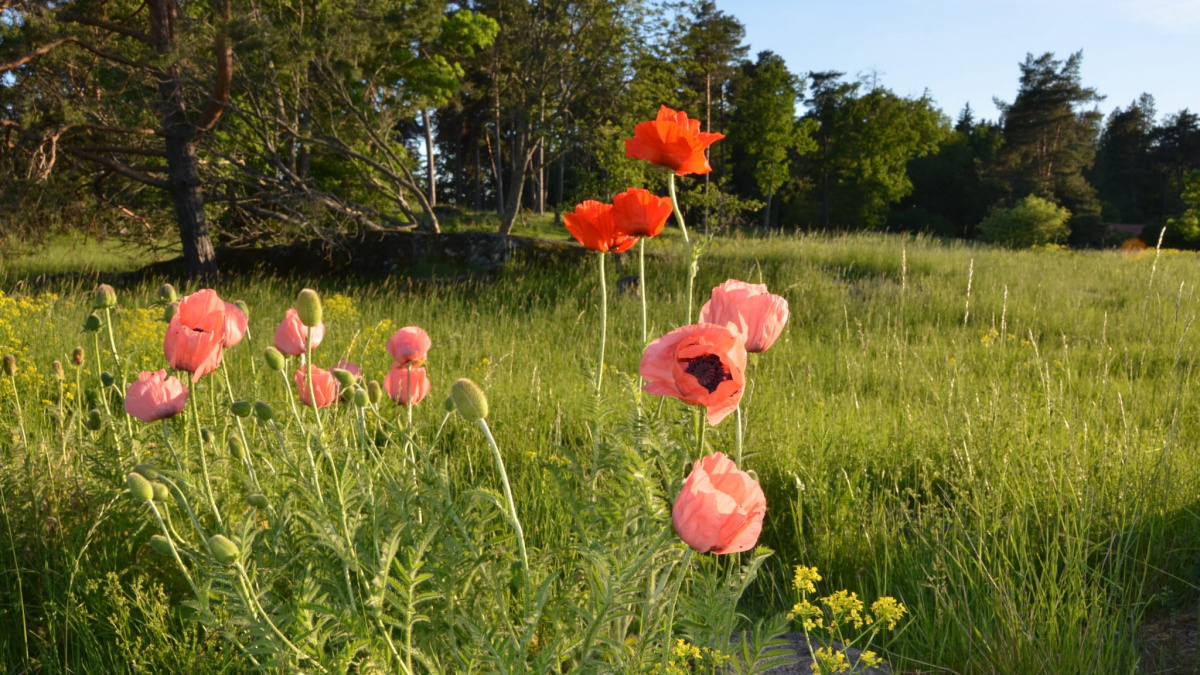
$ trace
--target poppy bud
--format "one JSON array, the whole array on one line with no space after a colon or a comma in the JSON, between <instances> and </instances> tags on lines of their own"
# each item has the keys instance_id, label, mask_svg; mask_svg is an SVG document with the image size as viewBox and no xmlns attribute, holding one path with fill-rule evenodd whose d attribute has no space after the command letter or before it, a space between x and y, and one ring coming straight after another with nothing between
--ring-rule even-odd
<instances>
[{"instance_id":1,"label":"poppy bud","mask_svg":"<svg viewBox=\"0 0 1200 675\"><path fill-rule=\"evenodd\" d=\"M102 386L106 388L113 386L115 382L115 378L110 372L106 371L102 371L100 378Z\"/></svg>"},{"instance_id":2,"label":"poppy bud","mask_svg":"<svg viewBox=\"0 0 1200 675\"><path fill-rule=\"evenodd\" d=\"M365 407L369 401L369 397L367 391L361 388L354 389L353 399L356 406L360 407Z\"/></svg>"},{"instance_id":3,"label":"poppy bud","mask_svg":"<svg viewBox=\"0 0 1200 675\"><path fill-rule=\"evenodd\" d=\"M169 324L176 314L179 308L179 303L177 300L166 305L163 310L163 321Z\"/></svg>"},{"instance_id":4,"label":"poppy bud","mask_svg":"<svg viewBox=\"0 0 1200 675\"><path fill-rule=\"evenodd\" d=\"M460 415L469 422L473 422L485 419L488 413L488 403L485 395L481 388L471 380L466 378L461 378L451 385L451 397Z\"/></svg>"},{"instance_id":5,"label":"poppy bud","mask_svg":"<svg viewBox=\"0 0 1200 675\"><path fill-rule=\"evenodd\" d=\"M446 413L452 413L455 409L455 405L453 396L448 396L444 402L444 409Z\"/></svg>"},{"instance_id":6,"label":"poppy bud","mask_svg":"<svg viewBox=\"0 0 1200 675\"><path fill-rule=\"evenodd\" d=\"M264 352L264 359L268 367L274 371L282 371L285 365L285 358L279 350L272 346L266 348Z\"/></svg>"},{"instance_id":7,"label":"poppy bud","mask_svg":"<svg viewBox=\"0 0 1200 675\"><path fill-rule=\"evenodd\" d=\"M237 300L233 302L237 308L249 319L249 314L248 305L242 300Z\"/></svg>"},{"instance_id":8,"label":"poppy bud","mask_svg":"<svg viewBox=\"0 0 1200 675\"><path fill-rule=\"evenodd\" d=\"M102 420L99 411L93 408L89 412L87 417L84 423L86 428L91 431L98 431L102 425Z\"/></svg>"},{"instance_id":9,"label":"poppy bud","mask_svg":"<svg viewBox=\"0 0 1200 675\"><path fill-rule=\"evenodd\" d=\"M353 386L355 379L354 374L347 370L339 368L335 368L331 371L342 387L348 388Z\"/></svg>"},{"instance_id":10,"label":"poppy bud","mask_svg":"<svg viewBox=\"0 0 1200 675\"><path fill-rule=\"evenodd\" d=\"M200 431L201 440L205 443L211 444L215 442L215 437L212 431L208 427L203 427Z\"/></svg>"},{"instance_id":11,"label":"poppy bud","mask_svg":"<svg viewBox=\"0 0 1200 675\"><path fill-rule=\"evenodd\" d=\"M368 398L371 404L376 405L382 399L383 391L382 385L377 381L372 380L368 383L367 390Z\"/></svg>"},{"instance_id":12,"label":"poppy bud","mask_svg":"<svg viewBox=\"0 0 1200 675\"><path fill-rule=\"evenodd\" d=\"M170 539L162 535L152 535L150 542L151 547L157 552L165 556L172 556L174 553L174 546Z\"/></svg>"},{"instance_id":13,"label":"poppy bud","mask_svg":"<svg viewBox=\"0 0 1200 675\"><path fill-rule=\"evenodd\" d=\"M153 481L151 484L155 501L162 502L169 500L170 494L167 486L161 482Z\"/></svg>"},{"instance_id":14,"label":"poppy bud","mask_svg":"<svg viewBox=\"0 0 1200 675\"><path fill-rule=\"evenodd\" d=\"M239 461L243 460L245 457L245 447L240 437L236 435L231 435L228 440L228 447L233 458Z\"/></svg>"},{"instance_id":15,"label":"poppy bud","mask_svg":"<svg viewBox=\"0 0 1200 675\"><path fill-rule=\"evenodd\" d=\"M63 381L65 378L63 367L60 361L56 360L51 363L51 371L54 378L59 381Z\"/></svg>"},{"instance_id":16,"label":"poppy bud","mask_svg":"<svg viewBox=\"0 0 1200 675\"><path fill-rule=\"evenodd\" d=\"M85 358L85 349L81 346L77 346L73 351L71 357L71 362L76 366L82 366Z\"/></svg>"},{"instance_id":17,"label":"poppy bud","mask_svg":"<svg viewBox=\"0 0 1200 675\"><path fill-rule=\"evenodd\" d=\"M342 387L339 396L342 401L347 403L353 401L354 395L354 391L352 388L348 388Z\"/></svg>"},{"instance_id":18,"label":"poppy bud","mask_svg":"<svg viewBox=\"0 0 1200 675\"><path fill-rule=\"evenodd\" d=\"M169 283L163 283L158 290L158 296L161 301L168 304L176 301L179 297L174 287Z\"/></svg>"},{"instance_id":19,"label":"poppy bud","mask_svg":"<svg viewBox=\"0 0 1200 675\"><path fill-rule=\"evenodd\" d=\"M127 487L130 494L134 499L140 502L149 502L153 500L154 496L154 491L150 482L140 474L136 473L131 473L127 475Z\"/></svg>"},{"instance_id":20,"label":"poppy bud","mask_svg":"<svg viewBox=\"0 0 1200 675\"><path fill-rule=\"evenodd\" d=\"M6 354L3 358L3 372L6 377L14 377L16 373L17 369L16 359L14 355L10 354Z\"/></svg>"},{"instance_id":21,"label":"poppy bud","mask_svg":"<svg viewBox=\"0 0 1200 675\"><path fill-rule=\"evenodd\" d=\"M133 472L137 473L150 480L156 480L159 476L159 472L152 464L146 463L141 463L133 467Z\"/></svg>"},{"instance_id":22,"label":"poppy bud","mask_svg":"<svg viewBox=\"0 0 1200 675\"><path fill-rule=\"evenodd\" d=\"M263 494L249 494L246 499L247 504L257 509L265 509L269 507L268 499Z\"/></svg>"},{"instance_id":23,"label":"poppy bud","mask_svg":"<svg viewBox=\"0 0 1200 675\"><path fill-rule=\"evenodd\" d=\"M315 290L306 288L299 293L297 300L297 312L302 323L309 328L315 328L322 323L323 313L321 301L318 294Z\"/></svg>"},{"instance_id":24,"label":"poppy bud","mask_svg":"<svg viewBox=\"0 0 1200 675\"><path fill-rule=\"evenodd\" d=\"M218 534L211 537L208 541L208 547L210 552L219 563L226 564L230 564L236 561L240 555L238 547L230 540L222 535Z\"/></svg>"},{"instance_id":25,"label":"poppy bud","mask_svg":"<svg viewBox=\"0 0 1200 675\"><path fill-rule=\"evenodd\" d=\"M251 402L243 400L238 400L231 403L230 408L232 413L239 418L245 418L252 414L253 410L253 405Z\"/></svg>"},{"instance_id":26,"label":"poppy bud","mask_svg":"<svg viewBox=\"0 0 1200 675\"><path fill-rule=\"evenodd\" d=\"M263 401L257 401L254 405L254 412L260 421L265 422L272 420L274 415L272 407L267 403Z\"/></svg>"},{"instance_id":27,"label":"poppy bud","mask_svg":"<svg viewBox=\"0 0 1200 675\"><path fill-rule=\"evenodd\" d=\"M101 324L100 318L93 313L86 318L83 328L83 332L93 333L99 331Z\"/></svg>"},{"instance_id":28,"label":"poppy bud","mask_svg":"<svg viewBox=\"0 0 1200 675\"><path fill-rule=\"evenodd\" d=\"M93 296L93 309L107 309L116 306L117 302L117 296L115 290L109 285L105 284L101 284L96 287Z\"/></svg>"}]
</instances>

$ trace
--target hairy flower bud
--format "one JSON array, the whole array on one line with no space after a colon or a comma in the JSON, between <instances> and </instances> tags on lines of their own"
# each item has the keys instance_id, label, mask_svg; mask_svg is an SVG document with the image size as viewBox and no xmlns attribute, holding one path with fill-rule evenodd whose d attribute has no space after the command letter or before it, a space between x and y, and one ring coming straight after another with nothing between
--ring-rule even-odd
<instances>
[{"instance_id":1,"label":"hairy flower bud","mask_svg":"<svg viewBox=\"0 0 1200 675\"><path fill-rule=\"evenodd\" d=\"M150 480L155 480L159 477L159 473L155 466L149 463L141 463L133 467L133 472L137 473Z\"/></svg>"},{"instance_id":2,"label":"hairy flower bud","mask_svg":"<svg viewBox=\"0 0 1200 675\"><path fill-rule=\"evenodd\" d=\"M15 356L11 354L7 354L3 357L2 364L3 374L8 377L14 377L17 371L17 364Z\"/></svg>"},{"instance_id":3,"label":"hairy flower bud","mask_svg":"<svg viewBox=\"0 0 1200 675\"><path fill-rule=\"evenodd\" d=\"M179 297L174 287L169 283L163 283L158 290L158 296L161 302L169 304L176 301Z\"/></svg>"},{"instance_id":4,"label":"hairy flower bud","mask_svg":"<svg viewBox=\"0 0 1200 675\"><path fill-rule=\"evenodd\" d=\"M93 296L93 309L107 309L116 306L117 302L117 296L113 287L107 284L101 284L96 287Z\"/></svg>"},{"instance_id":5,"label":"hairy flower bud","mask_svg":"<svg viewBox=\"0 0 1200 675\"><path fill-rule=\"evenodd\" d=\"M62 364L60 361L56 360L51 363L51 372L53 377L60 382L65 380L65 376Z\"/></svg>"},{"instance_id":6,"label":"hairy flower bud","mask_svg":"<svg viewBox=\"0 0 1200 675\"><path fill-rule=\"evenodd\" d=\"M83 328L83 332L92 333L98 332L102 325L99 317L94 314L90 314L85 321Z\"/></svg>"},{"instance_id":7,"label":"hairy flower bud","mask_svg":"<svg viewBox=\"0 0 1200 675\"><path fill-rule=\"evenodd\" d=\"M353 373L348 370L340 368L335 368L331 371L342 387L349 388L353 386L355 382L355 377Z\"/></svg>"},{"instance_id":8,"label":"hairy flower bud","mask_svg":"<svg viewBox=\"0 0 1200 675\"><path fill-rule=\"evenodd\" d=\"M234 434L229 436L228 441L228 446L231 456L238 461L242 461L245 457L245 447L241 439L238 435Z\"/></svg>"},{"instance_id":9,"label":"hairy flower bud","mask_svg":"<svg viewBox=\"0 0 1200 675\"><path fill-rule=\"evenodd\" d=\"M161 482L153 481L151 484L155 502L164 502L169 500L170 496L169 490L167 486Z\"/></svg>"},{"instance_id":10,"label":"hairy flower bud","mask_svg":"<svg viewBox=\"0 0 1200 675\"><path fill-rule=\"evenodd\" d=\"M166 305L163 310L163 321L169 324L178 311L180 305L179 301L173 301Z\"/></svg>"},{"instance_id":11,"label":"hairy flower bud","mask_svg":"<svg viewBox=\"0 0 1200 675\"><path fill-rule=\"evenodd\" d=\"M263 401L257 401L254 405L254 413L260 421L265 422L272 420L274 416L273 408L267 403Z\"/></svg>"},{"instance_id":12,"label":"hairy flower bud","mask_svg":"<svg viewBox=\"0 0 1200 675\"><path fill-rule=\"evenodd\" d=\"M369 401L369 397L367 391L361 388L355 388L353 398L354 404L358 407L365 407Z\"/></svg>"},{"instance_id":13,"label":"hairy flower bud","mask_svg":"<svg viewBox=\"0 0 1200 675\"><path fill-rule=\"evenodd\" d=\"M248 309L248 305L242 300L237 300L233 302L237 308L242 311L242 312L248 319L250 314Z\"/></svg>"},{"instance_id":14,"label":"hairy flower bud","mask_svg":"<svg viewBox=\"0 0 1200 675\"><path fill-rule=\"evenodd\" d=\"M444 402L443 406L446 413L450 413L454 412L455 408L455 404L453 396L447 396Z\"/></svg>"},{"instance_id":15,"label":"hairy flower bud","mask_svg":"<svg viewBox=\"0 0 1200 675\"><path fill-rule=\"evenodd\" d=\"M84 423L86 428L91 431L98 431L102 425L102 419L98 410L94 408L89 411L86 419Z\"/></svg>"},{"instance_id":16,"label":"hairy flower bud","mask_svg":"<svg viewBox=\"0 0 1200 675\"><path fill-rule=\"evenodd\" d=\"M71 360L72 364L76 366L82 366L85 359L85 351L82 346L78 346L72 351Z\"/></svg>"},{"instance_id":17,"label":"hairy flower bud","mask_svg":"<svg viewBox=\"0 0 1200 675\"><path fill-rule=\"evenodd\" d=\"M257 509L265 509L269 507L269 502L265 495L259 494L249 494L246 499L247 504Z\"/></svg>"},{"instance_id":18,"label":"hairy flower bud","mask_svg":"<svg viewBox=\"0 0 1200 675\"><path fill-rule=\"evenodd\" d=\"M457 410L462 417L468 421L473 422L487 418L488 413L488 403L485 395L481 388L472 380L465 378L461 378L451 385L451 397Z\"/></svg>"},{"instance_id":19,"label":"hairy flower bud","mask_svg":"<svg viewBox=\"0 0 1200 675\"><path fill-rule=\"evenodd\" d=\"M153 500L154 496L154 491L150 482L145 477L138 473L134 472L127 475L127 486L129 493L136 501L143 502L149 502Z\"/></svg>"},{"instance_id":20,"label":"hairy flower bud","mask_svg":"<svg viewBox=\"0 0 1200 675\"><path fill-rule=\"evenodd\" d=\"M205 443L211 444L215 443L215 437L214 433L210 429L206 427L202 427L200 431L201 440Z\"/></svg>"},{"instance_id":21,"label":"hairy flower bud","mask_svg":"<svg viewBox=\"0 0 1200 675\"><path fill-rule=\"evenodd\" d=\"M153 549L161 555L171 557L174 552L174 546L170 539L162 535L153 535L150 540L150 544Z\"/></svg>"},{"instance_id":22,"label":"hairy flower bud","mask_svg":"<svg viewBox=\"0 0 1200 675\"><path fill-rule=\"evenodd\" d=\"M371 404L377 405L382 398L383 394L383 390L382 385L377 381L373 380L368 383L367 390L368 398Z\"/></svg>"},{"instance_id":23,"label":"hairy flower bud","mask_svg":"<svg viewBox=\"0 0 1200 675\"><path fill-rule=\"evenodd\" d=\"M230 408L231 411L236 417L243 418L247 417L253 413L253 405L251 402L243 400L238 400L231 403Z\"/></svg>"},{"instance_id":24,"label":"hairy flower bud","mask_svg":"<svg viewBox=\"0 0 1200 675\"><path fill-rule=\"evenodd\" d=\"M230 564L236 561L240 557L240 552L236 544L222 535L218 534L211 537L208 541L208 547L210 552L219 563L226 564Z\"/></svg>"},{"instance_id":25,"label":"hairy flower bud","mask_svg":"<svg viewBox=\"0 0 1200 675\"><path fill-rule=\"evenodd\" d=\"M100 377L101 383L103 387L107 388L112 386L115 382L115 378L110 372L106 371L102 371Z\"/></svg>"},{"instance_id":26,"label":"hairy flower bud","mask_svg":"<svg viewBox=\"0 0 1200 675\"><path fill-rule=\"evenodd\" d=\"M272 346L264 349L264 359L268 367L274 371L282 371L285 365L285 358L279 350Z\"/></svg>"},{"instance_id":27,"label":"hairy flower bud","mask_svg":"<svg viewBox=\"0 0 1200 675\"><path fill-rule=\"evenodd\" d=\"M319 295L315 290L306 288L301 291L298 296L296 309L302 323L309 328L314 328L321 324L323 316L322 304Z\"/></svg>"}]
</instances>

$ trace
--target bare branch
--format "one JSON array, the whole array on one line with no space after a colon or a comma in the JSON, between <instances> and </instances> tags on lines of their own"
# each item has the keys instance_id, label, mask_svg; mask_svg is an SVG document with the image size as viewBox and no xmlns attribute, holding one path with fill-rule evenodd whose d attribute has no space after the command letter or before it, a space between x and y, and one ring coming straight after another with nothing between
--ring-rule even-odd
<instances>
[{"instance_id":1,"label":"bare branch","mask_svg":"<svg viewBox=\"0 0 1200 675\"><path fill-rule=\"evenodd\" d=\"M154 178L144 173L110 158L99 155L80 149L64 145L60 145L61 150L75 157L101 165L123 176L150 186L165 190L169 189L169 183L164 180Z\"/></svg>"},{"instance_id":2,"label":"bare branch","mask_svg":"<svg viewBox=\"0 0 1200 675\"><path fill-rule=\"evenodd\" d=\"M67 37L50 42L15 60L6 64L0 64L0 73L6 72L22 66L36 58L45 54L66 43L79 41L74 37Z\"/></svg>"},{"instance_id":3,"label":"bare branch","mask_svg":"<svg viewBox=\"0 0 1200 675\"><path fill-rule=\"evenodd\" d=\"M134 155L158 157L166 157L165 151L152 149L134 148L110 146L100 146L98 147L80 147L76 149L86 152L125 155Z\"/></svg>"},{"instance_id":4,"label":"bare branch","mask_svg":"<svg viewBox=\"0 0 1200 675\"><path fill-rule=\"evenodd\" d=\"M56 18L57 22L72 23L100 28L111 32L120 34L143 42L149 44L149 37L146 33L110 22L80 16L59 14Z\"/></svg>"},{"instance_id":5,"label":"bare branch","mask_svg":"<svg viewBox=\"0 0 1200 675\"><path fill-rule=\"evenodd\" d=\"M213 94L196 126L198 136L212 129L219 120L223 113L230 96L233 64L233 53L231 44L226 34L226 27L223 25L215 40L216 61L216 74L214 83ZM230 18L230 0L225 0L222 7L222 18L227 25Z\"/></svg>"}]
</instances>

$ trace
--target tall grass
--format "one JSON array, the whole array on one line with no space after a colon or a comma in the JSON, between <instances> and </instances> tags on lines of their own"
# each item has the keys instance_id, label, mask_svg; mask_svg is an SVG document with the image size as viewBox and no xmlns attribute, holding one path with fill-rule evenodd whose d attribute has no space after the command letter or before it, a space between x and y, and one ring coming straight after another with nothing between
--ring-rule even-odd
<instances>
[{"instance_id":1,"label":"tall grass","mask_svg":"<svg viewBox=\"0 0 1200 675\"><path fill-rule=\"evenodd\" d=\"M894 667L933 672L1130 673L1139 671L1139 625L1147 616L1188 607L1194 599L1197 566L1195 381L1198 259L1171 251L1131 259L1109 252L1005 251L912 238L855 236L717 241L702 263L697 288L706 289L730 277L765 282L792 305L790 326L771 350L752 359L745 401L747 466L762 479L769 509L762 543L775 550L739 607L754 618L789 607L788 571L793 564L817 565L832 585L899 597L912 619L889 650ZM252 366L300 286L316 284L326 298L327 339L317 352L320 366L347 357L381 380L390 362L381 344L396 327L421 324L435 340L429 364L435 394L414 411L426 445L445 414L438 402L459 375L479 380L492 401L492 427L505 458L531 552L548 574L634 540L604 539L580 549L579 532L596 533L627 518L645 551L658 551L652 535L671 527L661 503L683 476L691 416L670 400L650 425L629 416L640 352L640 306L634 297L615 296L609 306L608 365L602 403L592 393L596 296L591 267L565 271L511 269L496 280L408 290L400 278L376 283L260 277L227 280L220 295L249 303L253 342L226 355L237 397L270 401L284 417L288 399L277 374ZM112 443L124 427L109 425L100 441L81 431L71 408L101 407L105 394L95 383L93 345L77 331L88 311L87 286L63 284L41 305L0 316L0 352L18 352L29 449L21 448L8 382L0 383L0 482L5 500L0 531L0 660L16 672L217 671L246 668L249 651L227 648L220 625L193 623L182 603L191 593L174 565L146 545L156 525L119 493L136 453L165 465L158 428L137 426L131 444ZM388 507L439 518L433 485L466 501L480 487L496 487L488 446L467 424L451 421L438 444L428 481L393 493ZM161 328L152 317L153 286L124 288L115 322L121 355L141 368L161 368ZM628 599L596 604L599 591L632 588L621 575L673 569L663 555L587 567L600 576L572 580L573 613L612 611ZM651 264L646 282L654 337L684 319L683 266L674 248L674 256ZM287 570L290 592L319 606L338 580L297 578L292 560L266 563L270 556L325 556L299 542L264 544L262 569ZM82 392L68 369L67 413L61 428L49 361L64 360L78 342L89 349ZM500 644L463 630L426 641L450 670L489 670L496 662L450 663L457 638ZM241 505L246 490L232 461L216 458L216 502ZM474 527L511 547L501 511L462 504ZM209 378L192 390L209 419L219 420L223 391ZM559 617L555 625L602 626L608 644L640 625ZM306 501L302 479L279 467L275 494ZM624 471L655 472L653 493L639 502ZM729 423L708 431L711 448L730 451L734 432ZM573 661L594 670L621 669L584 649ZM353 650L331 637L322 648L354 661ZM352 448L356 431L346 417L335 432ZM285 441L301 452L304 435L288 427ZM397 452L386 459L393 472L407 466ZM252 446L275 442L256 426Z\"/></svg>"}]
</instances>

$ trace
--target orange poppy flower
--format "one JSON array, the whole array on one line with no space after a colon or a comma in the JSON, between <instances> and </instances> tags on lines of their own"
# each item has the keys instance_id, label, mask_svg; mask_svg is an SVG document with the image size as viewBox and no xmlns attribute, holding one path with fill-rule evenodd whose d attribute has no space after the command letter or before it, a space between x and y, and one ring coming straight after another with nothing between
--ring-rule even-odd
<instances>
[{"instance_id":1,"label":"orange poppy flower","mask_svg":"<svg viewBox=\"0 0 1200 675\"><path fill-rule=\"evenodd\" d=\"M638 239L618 230L612 212L614 206L591 200L587 200L576 206L574 211L564 216L566 229L582 244L587 248L594 251L619 253L628 250L637 242Z\"/></svg>"},{"instance_id":2,"label":"orange poppy flower","mask_svg":"<svg viewBox=\"0 0 1200 675\"><path fill-rule=\"evenodd\" d=\"M705 155L705 150L713 143L723 138L724 134L700 132L700 120L689 120L686 112L678 112L662 105L655 120L636 124L633 139L625 139L627 157L645 160L671 169L678 176L709 173L712 169Z\"/></svg>"},{"instance_id":3,"label":"orange poppy flower","mask_svg":"<svg viewBox=\"0 0 1200 675\"><path fill-rule=\"evenodd\" d=\"M660 198L647 190L638 188L630 188L625 192L617 195L613 200L612 215L618 231L634 237L656 237L661 233L673 209L670 198Z\"/></svg>"},{"instance_id":4,"label":"orange poppy flower","mask_svg":"<svg viewBox=\"0 0 1200 675\"><path fill-rule=\"evenodd\" d=\"M688 404L707 407L708 424L716 425L737 408L744 391L747 356L744 337L726 326L702 323L679 328L650 343L645 349L638 371L647 382L643 389L653 395L672 396Z\"/></svg>"}]
</instances>

